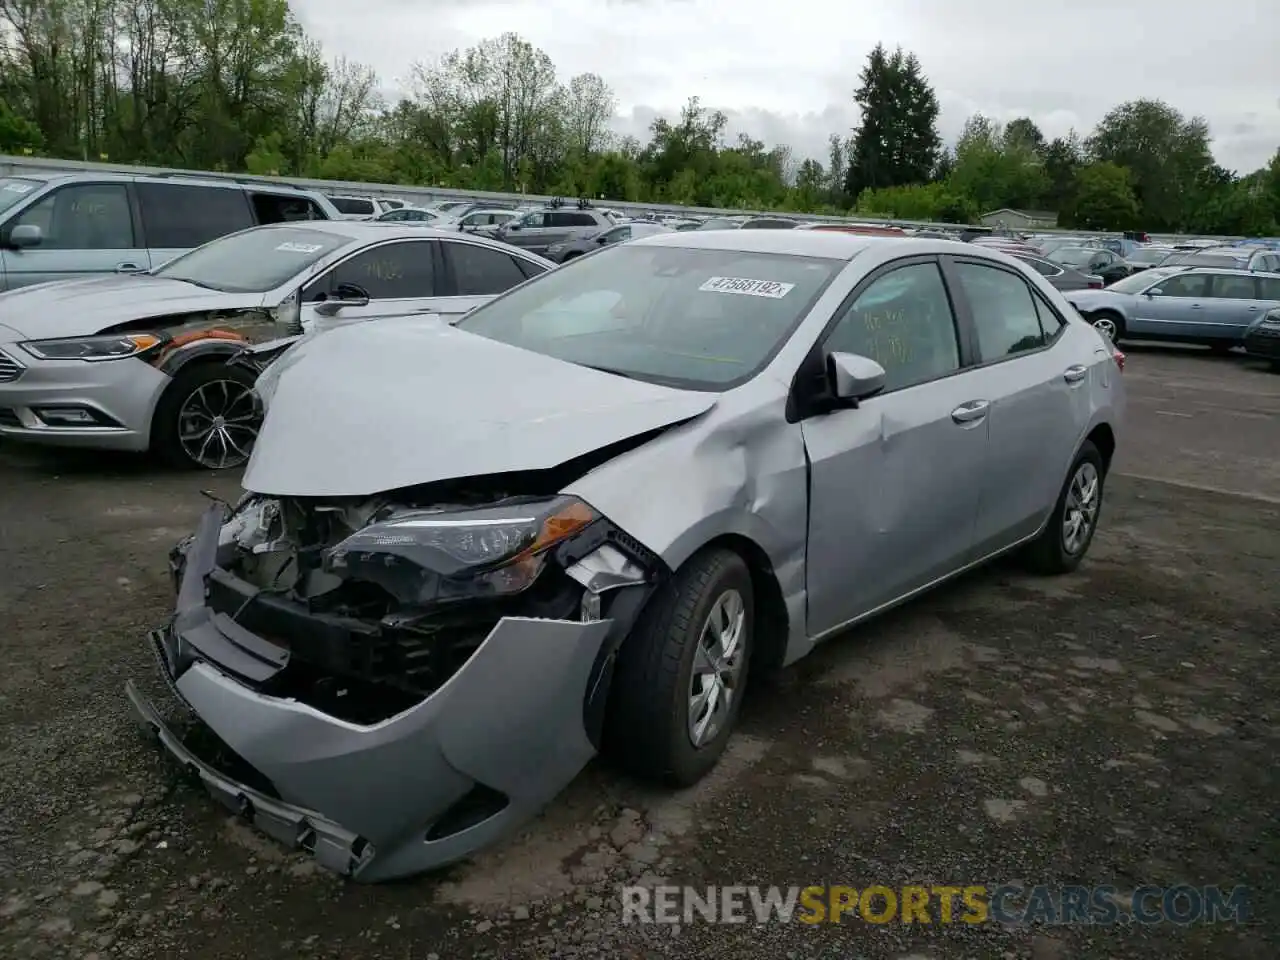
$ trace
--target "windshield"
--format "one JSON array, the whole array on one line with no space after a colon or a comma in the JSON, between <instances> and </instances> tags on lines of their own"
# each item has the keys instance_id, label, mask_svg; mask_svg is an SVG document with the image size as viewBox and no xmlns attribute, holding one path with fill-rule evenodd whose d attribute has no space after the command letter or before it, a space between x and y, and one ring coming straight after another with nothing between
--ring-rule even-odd
<instances>
[{"instance_id":1,"label":"windshield","mask_svg":"<svg viewBox=\"0 0 1280 960\"><path fill-rule=\"evenodd\" d=\"M1127 258L1130 262L1137 263L1157 264L1162 262L1173 252L1167 248L1162 249L1158 248L1135 249Z\"/></svg>"},{"instance_id":2,"label":"windshield","mask_svg":"<svg viewBox=\"0 0 1280 960\"><path fill-rule=\"evenodd\" d=\"M1060 264L1065 264L1076 268L1087 266L1090 260L1100 252L1098 248L1066 247L1054 251L1049 254L1049 259Z\"/></svg>"},{"instance_id":3,"label":"windshield","mask_svg":"<svg viewBox=\"0 0 1280 960\"><path fill-rule=\"evenodd\" d=\"M6 210L27 196L33 191L44 185L43 181L11 177L9 178L0 178L0 212Z\"/></svg>"},{"instance_id":4,"label":"windshield","mask_svg":"<svg viewBox=\"0 0 1280 960\"><path fill-rule=\"evenodd\" d=\"M1179 270L1155 268L1130 275L1115 282L1106 288L1108 292L1127 294L1138 293L1172 274L1182 272Z\"/></svg>"},{"instance_id":5,"label":"windshield","mask_svg":"<svg viewBox=\"0 0 1280 960\"><path fill-rule=\"evenodd\" d=\"M167 263L153 272L154 276L184 281L215 290L238 293L264 293L282 285L339 248L357 242L348 237L292 226L265 226L218 238Z\"/></svg>"},{"instance_id":6,"label":"windshield","mask_svg":"<svg viewBox=\"0 0 1280 960\"><path fill-rule=\"evenodd\" d=\"M1182 253L1170 257L1166 260L1162 261L1162 265L1190 265L1229 268L1239 268L1247 261L1247 257L1228 254Z\"/></svg>"},{"instance_id":7,"label":"windshield","mask_svg":"<svg viewBox=\"0 0 1280 960\"><path fill-rule=\"evenodd\" d=\"M775 254L628 244L612 246L565 269L552 271L473 312L456 325L461 329L538 353L647 381L698 390L722 391L751 379L767 364L845 262Z\"/></svg>"}]
</instances>

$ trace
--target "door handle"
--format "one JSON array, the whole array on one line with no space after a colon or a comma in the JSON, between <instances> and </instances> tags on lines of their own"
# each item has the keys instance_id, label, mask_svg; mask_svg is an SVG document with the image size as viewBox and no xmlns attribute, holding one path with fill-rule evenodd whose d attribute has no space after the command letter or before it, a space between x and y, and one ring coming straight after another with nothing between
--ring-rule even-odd
<instances>
[{"instance_id":1,"label":"door handle","mask_svg":"<svg viewBox=\"0 0 1280 960\"><path fill-rule=\"evenodd\" d=\"M1197 310L1203 309L1201 304L1196 303L1190 305L1190 309Z\"/></svg>"},{"instance_id":2,"label":"door handle","mask_svg":"<svg viewBox=\"0 0 1280 960\"><path fill-rule=\"evenodd\" d=\"M1063 376L1065 381L1069 383L1077 383L1082 381L1086 378L1088 371L1086 366L1077 364L1069 367L1065 370Z\"/></svg>"},{"instance_id":3,"label":"door handle","mask_svg":"<svg viewBox=\"0 0 1280 960\"><path fill-rule=\"evenodd\" d=\"M115 272L124 273L138 272L142 269L140 265L130 262L120 262L115 267Z\"/></svg>"},{"instance_id":4,"label":"door handle","mask_svg":"<svg viewBox=\"0 0 1280 960\"><path fill-rule=\"evenodd\" d=\"M983 400L976 400L965 403L953 410L951 416L954 422L961 424L978 422L986 416L989 408L989 401Z\"/></svg>"}]
</instances>

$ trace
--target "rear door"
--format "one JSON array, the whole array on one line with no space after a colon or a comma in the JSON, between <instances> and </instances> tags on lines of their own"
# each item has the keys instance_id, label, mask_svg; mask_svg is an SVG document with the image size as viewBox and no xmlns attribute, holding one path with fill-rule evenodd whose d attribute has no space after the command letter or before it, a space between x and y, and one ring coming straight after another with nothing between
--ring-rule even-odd
<instances>
[{"instance_id":1,"label":"rear door","mask_svg":"<svg viewBox=\"0 0 1280 960\"><path fill-rule=\"evenodd\" d=\"M547 239L551 232L548 223L549 212L535 211L512 223L499 234L502 241L541 254L553 241Z\"/></svg>"},{"instance_id":2,"label":"rear door","mask_svg":"<svg viewBox=\"0 0 1280 960\"><path fill-rule=\"evenodd\" d=\"M305 330L322 330L353 322L438 312L442 299L439 295L441 273L437 240L431 239L399 239L367 247L337 264L303 290L302 321ZM337 315L326 317L316 313L316 305L337 297L339 286L344 284L360 288L369 296L369 304L358 307L344 307Z\"/></svg>"},{"instance_id":3,"label":"rear door","mask_svg":"<svg viewBox=\"0 0 1280 960\"><path fill-rule=\"evenodd\" d=\"M149 257L153 267L158 267L187 251L219 237L254 226L251 208L245 193L237 187L222 187L141 180L135 185Z\"/></svg>"},{"instance_id":4,"label":"rear door","mask_svg":"<svg viewBox=\"0 0 1280 960\"><path fill-rule=\"evenodd\" d=\"M1088 352L1083 354L1078 340L1066 341L1067 322L1016 270L986 261L947 258L943 263L957 296L957 308L973 337L971 348L989 405L989 443L976 522L976 554L983 557L1035 533L1058 496L1082 429L1089 417L1089 380L1095 352L1106 348L1092 336Z\"/></svg>"},{"instance_id":5,"label":"rear door","mask_svg":"<svg viewBox=\"0 0 1280 960\"><path fill-rule=\"evenodd\" d=\"M1234 342L1241 340L1247 327L1265 312L1258 288L1258 277L1248 274L1210 273L1209 297L1204 314L1204 334L1207 339Z\"/></svg>"},{"instance_id":6,"label":"rear door","mask_svg":"<svg viewBox=\"0 0 1280 960\"><path fill-rule=\"evenodd\" d=\"M128 182L75 182L60 186L42 196L9 218L0 230L5 236L14 226L31 224L40 227L43 237L40 245L19 250L5 248L0 254L9 289L32 284L91 275L143 271L151 267L147 252L143 245Z\"/></svg>"},{"instance_id":7,"label":"rear door","mask_svg":"<svg viewBox=\"0 0 1280 960\"><path fill-rule=\"evenodd\" d=\"M449 323L455 322L467 313L498 295L522 282L530 276L545 271L541 266L517 256L492 247L463 241L443 240L441 246L444 273L442 290L446 295L437 301L438 312Z\"/></svg>"}]
</instances>

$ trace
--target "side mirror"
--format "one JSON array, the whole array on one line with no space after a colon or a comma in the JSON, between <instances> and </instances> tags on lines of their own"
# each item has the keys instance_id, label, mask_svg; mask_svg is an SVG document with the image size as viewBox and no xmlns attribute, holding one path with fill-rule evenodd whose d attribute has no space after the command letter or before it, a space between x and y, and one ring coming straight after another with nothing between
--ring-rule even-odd
<instances>
[{"instance_id":1,"label":"side mirror","mask_svg":"<svg viewBox=\"0 0 1280 960\"><path fill-rule=\"evenodd\" d=\"M40 226L33 224L20 224L11 229L8 240L8 245L15 249L21 249L39 246L43 241L43 233Z\"/></svg>"},{"instance_id":2,"label":"side mirror","mask_svg":"<svg viewBox=\"0 0 1280 960\"><path fill-rule=\"evenodd\" d=\"M1148 299L1163 295L1163 291L1157 287L1153 287L1145 291L1145 295Z\"/></svg>"},{"instance_id":3,"label":"side mirror","mask_svg":"<svg viewBox=\"0 0 1280 960\"><path fill-rule=\"evenodd\" d=\"M332 297L315 305L315 311L318 316L325 317L333 317L345 308L355 308L367 306L371 300L368 293L362 288L354 284L343 283L337 286Z\"/></svg>"},{"instance_id":4,"label":"side mirror","mask_svg":"<svg viewBox=\"0 0 1280 960\"><path fill-rule=\"evenodd\" d=\"M509 231L518 231L522 228L520 223L516 222L512 222L504 225L502 229Z\"/></svg>"},{"instance_id":5,"label":"side mirror","mask_svg":"<svg viewBox=\"0 0 1280 960\"><path fill-rule=\"evenodd\" d=\"M830 393L835 399L855 403L879 393L884 389L887 375L885 369L876 361L856 354L836 352L827 355L826 370Z\"/></svg>"},{"instance_id":6,"label":"side mirror","mask_svg":"<svg viewBox=\"0 0 1280 960\"><path fill-rule=\"evenodd\" d=\"M608 241L607 235L602 235L596 238L595 237L595 242L600 245L605 245Z\"/></svg>"}]
</instances>

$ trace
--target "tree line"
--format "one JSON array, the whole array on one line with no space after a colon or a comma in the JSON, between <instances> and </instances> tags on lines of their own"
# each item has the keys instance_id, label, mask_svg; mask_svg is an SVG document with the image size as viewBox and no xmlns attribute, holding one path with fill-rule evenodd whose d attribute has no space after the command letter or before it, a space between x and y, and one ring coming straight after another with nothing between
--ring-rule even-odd
<instances>
[{"instance_id":1,"label":"tree line","mask_svg":"<svg viewBox=\"0 0 1280 960\"><path fill-rule=\"evenodd\" d=\"M1255 235L1280 233L1280 149L1267 167L1242 174L1214 163L1207 123L1159 101L1138 100L1118 105L1090 132L1047 140L1033 121L971 116L954 148L944 146L937 131L938 100L916 56L878 46L867 57L853 95L862 115L855 130L831 134L824 158L796 158L787 146L770 147L744 133L730 140L725 116L692 97L675 117L654 120L647 141L616 136L610 127L618 101L603 77L589 72L562 81L549 55L512 32L413 66L412 95L385 102L372 68L326 54L302 28L285 0L0 0L0 152L233 172L603 198L608 200L968 222L999 208L1053 211L1062 226Z\"/></svg>"}]
</instances>

